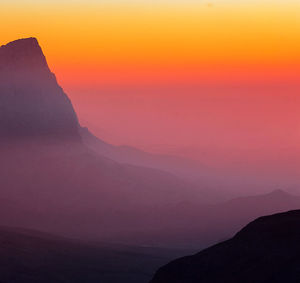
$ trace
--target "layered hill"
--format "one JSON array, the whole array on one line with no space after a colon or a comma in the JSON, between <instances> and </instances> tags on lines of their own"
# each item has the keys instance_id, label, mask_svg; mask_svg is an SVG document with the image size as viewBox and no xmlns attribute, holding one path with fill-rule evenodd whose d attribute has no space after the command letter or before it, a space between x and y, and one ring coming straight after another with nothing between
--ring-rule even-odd
<instances>
[{"instance_id":1,"label":"layered hill","mask_svg":"<svg viewBox=\"0 0 300 283\"><path fill-rule=\"evenodd\" d=\"M295 283L300 281L300 247L299 243L300 237L300 211L296 210L270 216L261 217L249 224L238 233L231 239L207 249L195 255L186 257L176 260L161 268L156 274L151 283L237 283L243 282L248 283L252 282L261 283Z\"/></svg>"}]
</instances>

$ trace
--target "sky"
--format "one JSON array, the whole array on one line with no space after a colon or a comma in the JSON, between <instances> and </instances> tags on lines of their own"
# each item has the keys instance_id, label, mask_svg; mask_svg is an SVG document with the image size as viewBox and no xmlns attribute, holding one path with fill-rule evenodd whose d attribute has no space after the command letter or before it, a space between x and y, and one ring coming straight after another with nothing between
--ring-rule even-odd
<instances>
[{"instance_id":1,"label":"sky","mask_svg":"<svg viewBox=\"0 0 300 283\"><path fill-rule=\"evenodd\" d=\"M186 155L202 159L205 154L215 155L221 152L225 156L238 152L248 152L248 159L254 151L271 155L279 148L285 152L294 150L300 142L299 126L300 54L300 0L179 0L175 1L165 0L78 0L74 1L60 0L0 0L0 45L16 39L33 36L38 38L52 70L57 76L59 82L71 99L78 114L81 124L90 128L96 135L114 144L127 144L155 152L165 152Z\"/></svg>"}]
</instances>

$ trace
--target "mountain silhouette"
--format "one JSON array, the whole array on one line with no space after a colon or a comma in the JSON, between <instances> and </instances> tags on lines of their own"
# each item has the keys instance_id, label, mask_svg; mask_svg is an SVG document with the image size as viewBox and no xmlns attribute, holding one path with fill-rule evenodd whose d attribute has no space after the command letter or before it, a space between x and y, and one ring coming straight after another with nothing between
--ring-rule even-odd
<instances>
[{"instance_id":1,"label":"mountain silhouette","mask_svg":"<svg viewBox=\"0 0 300 283\"><path fill-rule=\"evenodd\" d=\"M75 112L69 99L58 84L54 75L50 70L40 46L34 37L15 41L1 47L0 54L0 159L1 180L0 207L4 211L0 216L2 225L31 228L48 232L87 239L106 239L120 241L125 233L129 235L132 243L139 240L144 244L143 237L137 239L137 235L155 227L163 226L158 216L164 215L170 205L175 206L180 202L199 198L195 186L169 173L157 169L120 163L97 153L83 144L79 131L79 126Z\"/></svg>"},{"instance_id":2,"label":"mountain silhouette","mask_svg":"<svg viewBox=\"0 0 300 283\"><path fill-rule=\"evenodd\" d=\"M67 139L80 141L80 137L78 130L78 123L76 115L70 101L62 89L57 83L55 75L50 71L45 57L35 37L17 40L0 47L0 138L2 139L38 138Z\"/></svg>"},{"instance_id":3,"label":"mountain silhouette","mask_svg":"<svg viewBox=\"0 0 300 283\"><path fill-rule=\"evenodd\" d=\"M163 267L156 274L151 282L152 283L237 283L243 282L248 283L295 283L300 281L300 247L299 243L300 237L300 210L297 210L269 216L261 217L250 223L231 239L216 245L192 256L188 256L174 261Z\"/></svg>"},{"instance_id":4,"label":"mountain silhouette","mask_svg":"<svg viewBox=\"0 0 300 283\"><path fill-rule=\"evenodd\" d=\"M94 147L85 140L70 101L60 87L47 65L46 60L35 38L29 38L15 41L1 47L0 80L0 117L0 169L1 173L0 186L0 221L1 225L30 228L57 234L85 239L102 240L144 245L185 247L189 245L204 248L222 239L230 237L244 225L259 215L300 208L300 199L292 196L283 197L279 194L238 199L213 205L205 203L201 187L163 170L151 168L159 159L164 166L170 166L173 159L157 157L126 147L117 148L103 142L100 147L109 151L108 155L95 149L102 141L94 137ZM135 160L136 164L128 164L131 159Z\"/></svg>"}]
</instances>

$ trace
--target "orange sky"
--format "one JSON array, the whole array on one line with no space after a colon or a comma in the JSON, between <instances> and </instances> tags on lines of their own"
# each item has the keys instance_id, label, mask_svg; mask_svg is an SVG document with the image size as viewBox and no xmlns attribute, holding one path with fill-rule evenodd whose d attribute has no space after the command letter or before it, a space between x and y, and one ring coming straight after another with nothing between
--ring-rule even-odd
<instances>
[{"instance_id":1,"label":"orange sky","mask_svg":"<svg viewBox=\"0 0 300 283\"><path fill-rule=\"evenodd\" d=\"M20 37L37 36L45 51L50 65L62 81L69 85L87 83L100 84L127 83L148 83L170 81L195 82L232 77L240 79L250 76L259 80L261 75L279 78L283 74L294 79L300 68L300 2L291 0L283 1L254 1L219 0L213 1L150 1L144 0L138 1L128 0L96 1L92 0L82 1L46 1L11 0L2 2L0 11L1 39L3 43Z\"/></svg>"},{"instance_id":2,"label":"orange sky","mask_svg":"<svg viewBox=\"0 0 300 283\"><path fill-rule=\"evenodd\" d=\"M139 0L73 0L46 0L42 1L26 0L2 0L0 9L1 43L6 43L17 38L33 36L37 37L47 57L50 67L56 74L60 83L71 98L83 124L87 125L99 135L114 143L125 143L149 148L154 144L188 145L199 146L214 143L221 139L229 145L268 143L276 138L278 144L291 138L295 144L299 137L297 116L300 66L300 2L296 0L185 0ZM249 140L256 135L257 141ZM273 128L275 122L281 127ZM253 112L257 117L251 119Z\"/></svg>"}]
</instances>

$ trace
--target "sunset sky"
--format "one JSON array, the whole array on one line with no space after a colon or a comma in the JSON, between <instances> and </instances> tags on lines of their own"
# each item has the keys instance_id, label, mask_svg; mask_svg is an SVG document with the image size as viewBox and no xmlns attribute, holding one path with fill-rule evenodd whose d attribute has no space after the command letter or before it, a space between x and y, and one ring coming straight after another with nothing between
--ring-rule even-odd
<instances>
[{"instance_id":1,"label":"sunset sky","mask_svg":"<svg viewBox=\"0 0 300 283\"><path fill-rule=\"evenodd\" d=\"M215 145L222 148L258 148L272 146L289 146L300 141L299 127L300 121L299 93L300 87L300 0L146 0L45 0L41 1L27 0L2 0L0 6L0 45L22 37L37 37L44 51L51 69L56 73L59 82L72 100L82 124L87 126L99 136L114 144L128 144L151 150L167 151L171 148L207 148Z\"/></svg>"}]
</instances>

